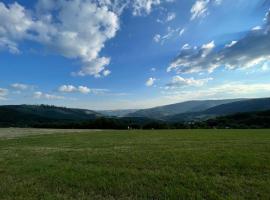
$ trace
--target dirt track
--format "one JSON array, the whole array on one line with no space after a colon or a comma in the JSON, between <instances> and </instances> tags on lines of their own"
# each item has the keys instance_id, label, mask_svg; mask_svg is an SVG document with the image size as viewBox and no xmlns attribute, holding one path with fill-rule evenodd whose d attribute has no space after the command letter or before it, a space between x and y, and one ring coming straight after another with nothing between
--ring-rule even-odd
<instances>
[{"instance_id":1,"label":"dirt track","mask_svg":"<svg viewBox=\"0 0 270 200\"><path fill-rule=\"evenodd\" d=\"M73 133L86 132L101 131L99 130L78 129L41 129L23 128L0 128L0 138L10 138L26 136L31 135L51 134L58 133Z\"/></svg>"}]
</instances>

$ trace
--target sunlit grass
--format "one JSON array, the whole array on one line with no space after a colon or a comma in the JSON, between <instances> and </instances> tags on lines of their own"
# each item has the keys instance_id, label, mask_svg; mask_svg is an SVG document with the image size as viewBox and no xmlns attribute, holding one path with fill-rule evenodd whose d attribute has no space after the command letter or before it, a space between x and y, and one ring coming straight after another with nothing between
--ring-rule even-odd
<instances>
[{"instance_id":1,"label":"sunlit grass","mask_svg":"<svg viewBox=\"0 0 270 200\"><path fill-rule=\"evenodd\" d=\"M270 199L270 130L168 130L166 131L111 131L67 134L35 135L0 140L0 199L111 199Z\"/></svg>"}]
</instances>

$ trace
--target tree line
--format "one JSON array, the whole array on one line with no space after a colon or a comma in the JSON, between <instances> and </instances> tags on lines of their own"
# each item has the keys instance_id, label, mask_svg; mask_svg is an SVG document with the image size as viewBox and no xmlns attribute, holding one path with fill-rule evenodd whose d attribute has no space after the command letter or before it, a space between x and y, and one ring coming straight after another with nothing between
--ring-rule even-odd
<instances>
[{"instance_id":1,"label":"tree line","mask_svg":"<svg viewBox=\"0 0 270 200\"><path fill-rule=\"evenodd\" d=\"M266 128L270 128L270 111L266 111L262 112L242 113L232 115L219 117L212 119L201 121L180 122L174 123L162 121L158 121L145 118L111 118L101 117L91 120L81 120L77 121L69 120L54 120L42 118L32 119L27 119L27 118L14 121L0 121L0 127L13 127L36 128L45 128L68 129L117 129L121 130L130 129L147 129L145 130L154 129L211 129L215 128L220 129L237 129Z\"/></svg>"}]
</instances>

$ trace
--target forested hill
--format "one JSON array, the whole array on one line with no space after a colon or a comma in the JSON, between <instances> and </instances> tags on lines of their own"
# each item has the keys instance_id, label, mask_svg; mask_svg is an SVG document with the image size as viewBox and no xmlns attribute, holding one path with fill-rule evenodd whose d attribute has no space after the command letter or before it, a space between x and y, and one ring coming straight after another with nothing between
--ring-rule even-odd
<instances>
[{"instance_id":1,"label":"forested hill","mask_svg":"<svg viewBox=\"0 0 270 200\"><path fill-rule=\"evenodd\" d=\"M91 120L101 116L102 115L94 111L81 109L75 109L45 105L8 105L4 106L0 106L0 124L8 124L12 125L21 124L30 124L36 122L47 122L68 121L74 121Z\"/></svg>"}]
</instances>

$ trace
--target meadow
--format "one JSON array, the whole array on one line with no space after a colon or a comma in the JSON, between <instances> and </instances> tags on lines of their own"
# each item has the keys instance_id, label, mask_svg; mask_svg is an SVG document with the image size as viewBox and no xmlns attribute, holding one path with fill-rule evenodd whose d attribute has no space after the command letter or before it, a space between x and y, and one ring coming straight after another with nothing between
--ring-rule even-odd
<instances>
[{"instance_id":1,"label":"meadow","mask_svg":"<svg viewBox=\"0 0 270 200\"><path fill-rule=\"evenodd\" d=\"M13 129L8 133L9 129L2 129L0 133L0 200L25 199L29 200L34 199L270 199L270 130L161 130L141 131L137 130L131 131L80 131L64 130L58 131L50 130L48 134L44 131L29 129ZM12 137L8 137L11 131L13 133Z\"/></svg>"}]
</instances>

